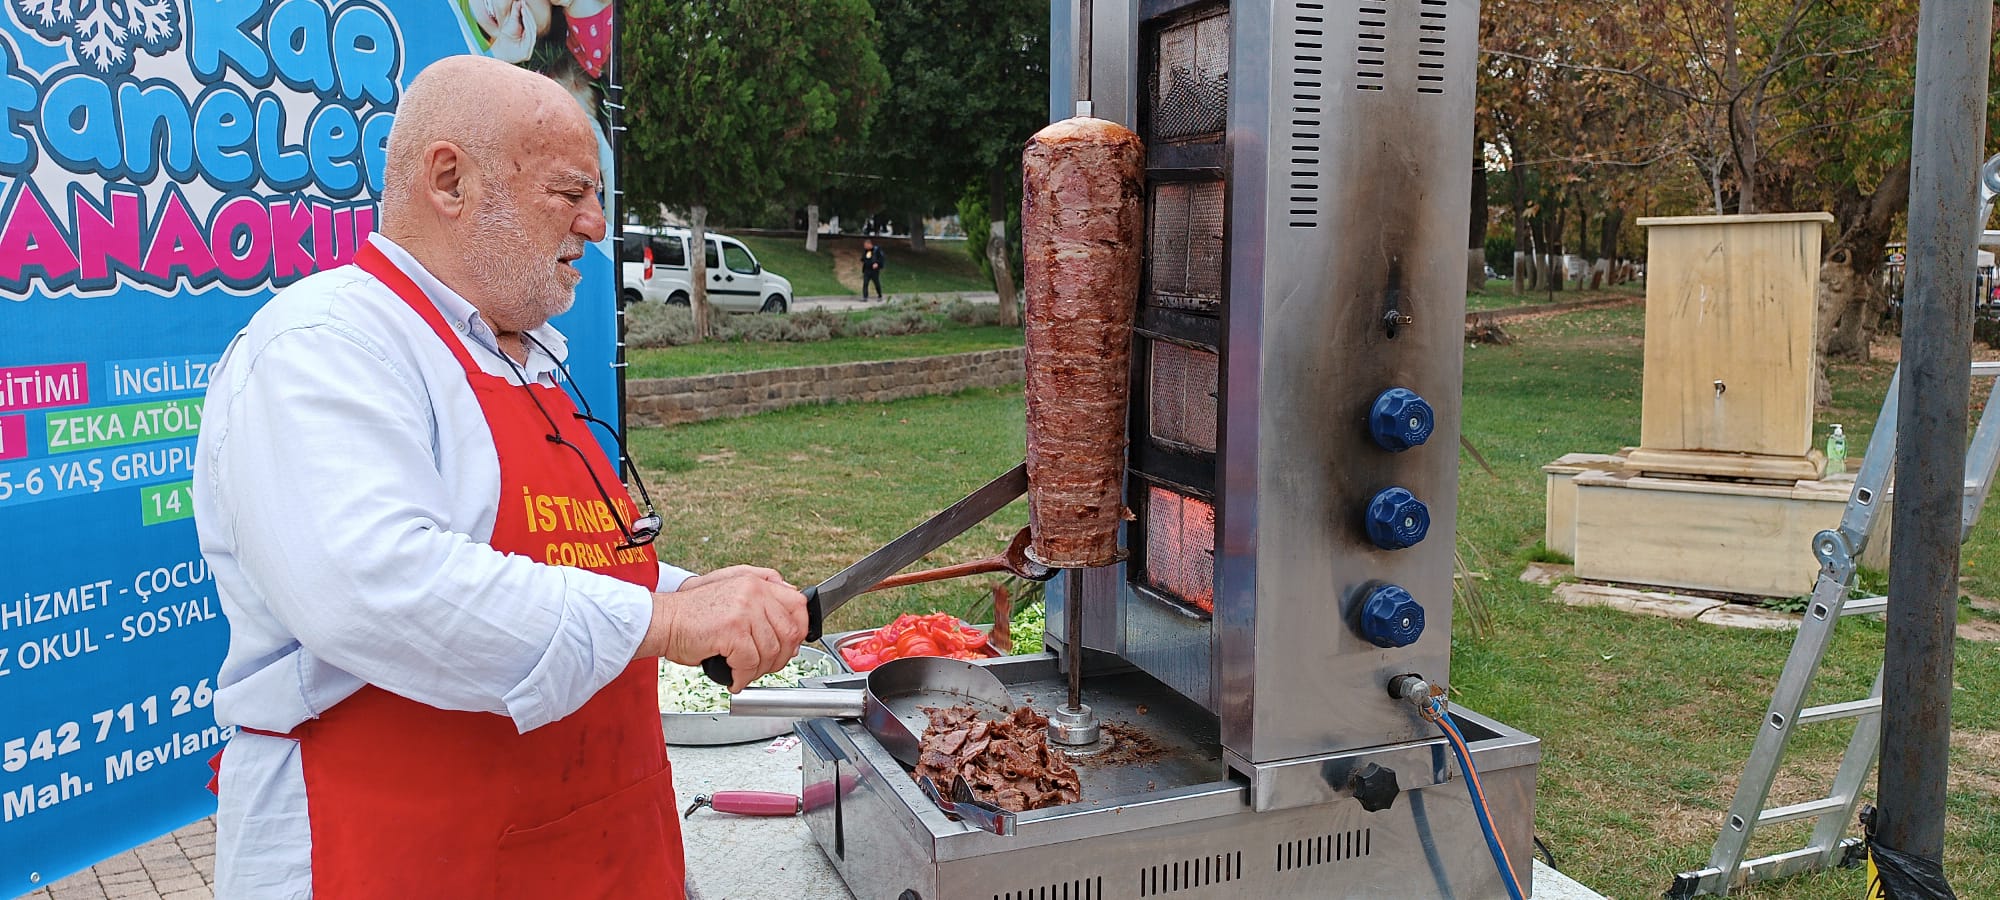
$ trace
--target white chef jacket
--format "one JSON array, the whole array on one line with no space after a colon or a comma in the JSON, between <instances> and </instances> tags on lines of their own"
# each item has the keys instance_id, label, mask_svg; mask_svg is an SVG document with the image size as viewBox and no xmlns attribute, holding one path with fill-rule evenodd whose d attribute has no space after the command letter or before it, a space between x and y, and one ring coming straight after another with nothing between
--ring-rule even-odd
<instances>
[{"instance_id":1,"label":"white chef jacket","mask_svg":"<svg viewBox=\"0 0 2000 900\"><path fill-rule=\"evenodd\" d=\"M274 296L231 344L211 375L194 471L193 498L199 540L231 630L214 706L217 722L284 734L369 684L441 709L481 711L510 716L523 733L574 712L628 665L651 620L651 591L612 577L500 553L487 545L499 504L499 464L487 423L458 360L404 299L352 264L310 276ZM310 829L297 743L239 731L229 742L221 775L215 893L220 899L310 896ZM378 233L368 239L425 292L486 372L520 383L477 310ZM532 345L522 371L539 383L557 383L557 361ZM566 355L566 340L546 324L530 333L553 354ZM659 590L675 590L692 573L662 563Z\"/></svg>"}]
</instances>

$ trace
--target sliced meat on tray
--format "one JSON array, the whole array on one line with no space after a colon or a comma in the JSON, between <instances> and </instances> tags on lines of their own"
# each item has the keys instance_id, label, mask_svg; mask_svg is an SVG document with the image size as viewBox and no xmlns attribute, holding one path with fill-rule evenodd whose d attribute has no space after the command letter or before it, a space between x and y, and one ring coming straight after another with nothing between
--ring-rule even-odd
<instances>
[{"instance_id":1,"label":"sliced meat on tray","mask_svg":"<svg viewBox=\"0 0 2000 900\"><path fill-rule=\"evenodd\" d=\"M985 722L973 707L924 708L930 723L921 739L922 753L914 776L927 776L939 784L949 784L956 775L964 777L976 798L1016 812L1074 803L1080 798L1080 783L1075 770L1064 755L1048 746L1046 737L1047 719L1024 706L1001 720Z\"/></svg>"}]
</instances>

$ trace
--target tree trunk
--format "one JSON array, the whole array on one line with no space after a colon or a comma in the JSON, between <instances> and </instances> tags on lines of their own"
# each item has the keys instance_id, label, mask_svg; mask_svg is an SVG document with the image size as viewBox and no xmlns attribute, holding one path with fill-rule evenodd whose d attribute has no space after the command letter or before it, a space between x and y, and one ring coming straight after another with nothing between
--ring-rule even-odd
<instances>
[{"instance_id":1,"label":"tree trunk","mask_svg":"<svg viewBox=\"0 0 2000 900\"><path fill-rule=\"evenodd\" d=\"M815 203L807 206L807 217L805 241L805 247L808 252L816 253L818 249L819 215L819 206Z\"/></svg>"},{"instance_id":2,"label":"tree trunk","mask_svg":"<svg viewBox=\"0 0 2000 900\"><path fill-rule=\"evenodd\" d=\"M1745 109L1745 83L1737 25L1737 5L1735 0L1721 0L1718 16L1722 27L1722 89L1729 99L1726 121L1730 143L1731 161L1737 171L1737 213L1752 214L1758 212L1758 202L1756 178L1758 162L1756 108Z\"/></svg>"},{"instance_id":3,"label":"tree trunk","mask_svg":"<svg viewBox=\"0 0 2000 900\"><path fill-rule=\"evenodd\" d=\"M693 205L690 210L691 245L690 250L691 295L690 304L697 341L705 341L710 335L710 320L707 290L706 239L706 207L702 205Z\"/></svg>"},{"instance_id":4,"label":"tree trunk","mask_svg":"<svg viewBox=\"0 0 2000 900\"><path fill-rule=\"evenodd\" d=\"M1525 179L1521 166L1510 164L1509 168L1511 209L1515 252L1512 274L1515 295L1521 294L1528 290L1522 283L1527 270L1524 264L1524 251L1532 248L1528 233L1525 212ZM1510 135L1507 140L1509 148L1519 146Z\"/></svg>"},{"instance_id":5,"label":"tree trunk","mask_svg":"<svg viewBox=\"0 0 2000 900\"><path fill-rule=\"evenodd\" d=\"M1559 202L1553 212L1553 220L1546 229L1549 235L1546 252L1549 258L1549 267L1545 269L1542 289L1550 293L1558 292L1566 289L1567 272L1566 255L1563 239L1566 222L1567 204Z\"/></svg>"},{"instance_id":6,"label":"tree trunk","mask_svg":"<svg viewBox=\"0 0 2000 900\"><path fill-rule=\"evenodd\" d=\"M1486 284L1485 271L1485 243L1489 217L1487 190L1487 175L1481 150L1483 143L1475 134L1473 150L1473 165L1468 242L1468 291L1483 290Z\"/></svg>"},{"instance_id":7,"label":"tree trunk","mask_svg":"<svg viewBox=\"0 0 2000 900\"><path fill-rule=\"evenodd\" d=\"M1019 326L1022 320L1019 305L1019 292L1015 284L1008 253L1007 227L1009 196L1006 169L995 169L988 174L988 212L990 222L986 253L992 272L998 299L1001 324L1011 327Z\"/></svg>"},{"instance_id":8,"label":"tree trunk","mask_svg":"<svg viewBox=\"0 0 2000 900\"><path fill-rule=\"evenodd\" d=\"M1523 294L1527 289L1526 284L1529 279L1529 265L1527 261L1528 254L1517 248L1513 253L1511 274L1513 293L1517 295ZM1520 235L1517 231L1517 241Z\"/></svg>"},{"instance_id":9,"label":"tree trunk","mask_svg":"<svg viewBox=\"0 0 2000 900\"><path fill-rule=\"evenodd\" d=\"M1825 367L1830 360L1867 361L1873 336L1885 310L1886 297L1878 285L1885 250L1895 219L1907 208L1911 165L1907 158L1887 173L1872 194L1862 194L1856 185L1841 186L1834 205L1838 235L1822 263L1816 299L1819 372L1816 381L1816 401L1827 402Z\"/></svg>"},{"instance_id":10,"label":"tree trunk","mask_svg":"<svg viewBox=\"0 0 2000 900\"><path fill-rule=\"evenodd\" d=\"M917 213L909 213L909 249L914 254L926 253L924 217Z\"/></svg>"},{"instance_id":11,"label":"tree trunk","mask_svg":"<svg viewBox=\"0 0 2000 900\"><path fill-rule=\"evenodd\" d=\"M1615 267L1620 258L1619 242L1626 213L1622 208L1614 208L1606 211L1602 219L1599 246L1600 256L1608 261L1609 266Z\"/></svg>"}]
</instances>

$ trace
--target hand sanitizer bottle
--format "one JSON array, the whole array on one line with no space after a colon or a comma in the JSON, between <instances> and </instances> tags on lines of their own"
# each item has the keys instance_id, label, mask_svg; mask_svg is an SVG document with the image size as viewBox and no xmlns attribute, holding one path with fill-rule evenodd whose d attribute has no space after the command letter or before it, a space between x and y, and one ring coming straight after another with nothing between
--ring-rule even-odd
<instances>
[{"instance_id":1,"label":"hand sanitizer bottle","mask_svg":"<svg viewBox=\"0 0 2000 900\"><path fill-rule=\"evenodd\" d=\"M1842 425L1834 424L1827 440L1825 453L1827 461L1824 478L1846 473L1846 438Z\"/></svg>"}]
</instances>

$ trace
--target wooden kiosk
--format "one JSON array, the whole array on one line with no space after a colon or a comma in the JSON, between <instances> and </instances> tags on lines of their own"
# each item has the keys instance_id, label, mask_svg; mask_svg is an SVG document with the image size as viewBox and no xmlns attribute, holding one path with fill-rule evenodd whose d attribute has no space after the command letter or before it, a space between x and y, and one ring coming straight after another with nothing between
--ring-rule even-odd
<instances>
[{"instance_id":1,"label":"wooden kiosk","mask_svg":"<svg viewBox=\"0 0 2000 900\"><path fill-rule=\"evenodd\" d=\"M1572 453L1543 468L1548 477L1545 545L1574 557L1579 578L1764 596L1788 596L1809 592L1818 569L1809 545L1816 532L1837 525L1852 484L1851 476L1824 477L1825 456L1814 448L1815 298L1826 213L1641 219L1649 238L1641 444L1615 454Z\"/></svg>"}]
</instances>

